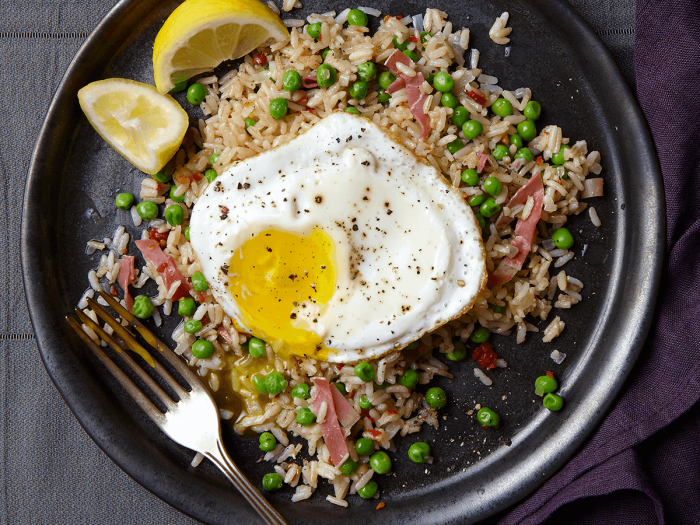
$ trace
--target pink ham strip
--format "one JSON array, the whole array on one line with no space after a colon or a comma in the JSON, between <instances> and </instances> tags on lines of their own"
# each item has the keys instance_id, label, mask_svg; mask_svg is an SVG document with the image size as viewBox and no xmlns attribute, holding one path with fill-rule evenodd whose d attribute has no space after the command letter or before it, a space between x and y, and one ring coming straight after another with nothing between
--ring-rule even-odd
<instances>
[{"instance_id":1,"label":"pink ham strip","mask_svg":"<svg viewBox=\"0 0 700 525\"><path fill-rule=\"evenodd\" d=\"M488 159L489 155L479 152L477 154L479 161L477 170L480 174L482 172L485 166Z\"/></svg>"},{"instance_id":2,"label":"pink ham strip","mask_svg":"<svg viewBox=\"0 0 700 525\"><path fill-rule=\"evenodd\" d=\"M604 183L604 179L600 178L593 178L584 180L584 190L582 193L581 198L586 198L599 197L604 195L603 187Z\"/></svg>"},{"instance_id":3,"label":"pink ham strip","mask_svg":"<svg viewBox=\"0 0 700 525\"><path fill-rule=\"evenodd\" d=\"M533 177L530 181L519 189L511 198L506 207L511 209L519 205L525 205L529 196L534 196L538 190L537 183L533 181L538 177ZM498 228L508 224L514 220L513 217L508 217L503 214L502 213L494 225Z\"/></svg>"},{"instance_id":4,"label":"pink ham strip","mask_svg":"<svg viewBox=\"0 0 700 525\"><path fill-rule=\"evenodd\" d=\"M331 389L336 415L341 425L347 429L351 429L353 425L359 421L360 416L344 396L340 392L337 388L331 388Z\"/></svg>"},{"instance_id":5,"label":"pink ham strip","mask_svg":"<svg viewBox=\"0 0 700 525\"><path fill-rule=\"evenodd\" d=\"M124 297L127 310L131 311L134 301L128 290L128 285L135 283L135 269L134 265L135 257L126 255L120 259L120 266L118 278L118 281L121 287L124 291Z\"/></svg>"},{"instance_id":6,"label":"pink ham strip","mask_svg":"<svg viewBox=\"0 0 700 525\"><path fill-rule=\"evenodd\" d=\"M317 78L313 76L306 76L302 78L302 88L306 89L318 87L317 81Z\"/></svg>"},{"instance_id":7,"label":"pink ham strip","mask_svg":"<svg viewBox=\"0 0 700 525\"><path fill-rule=\"evenodd\" d=\"M542 179L539 175L534 175L530 181L517 192L514 198L522 191L527 194L525 198L532 196L534 200L534 206L528 218L524 220L520 219L516 226L515 233L516 237L511 241L511 245L518 249L518 253L512 258L508 257L504 258L494 272L489 275L488 282L488 286L493 286L510 281L521 268L530 250L539 219L542 213L542 206L544 195L544 190Z\"/></svg>"},{"instance_id":8,"label":"pink ham strip","mask_svg":"<svg viewBox=\"0 0 700 525\"><path fill-rule=\"evenodd\" d=\"M312 398L312 404L317 413L324 401L327 405L326 415L321 427L324 441L329 452L331 460L335 467L339 467L348 459L349 453L345 439L345 433L341 428L337 417L331 387L326 378L313 378L315 387Z\"/></svg>"},{"instance_id":9,"label":"pink ham strip","mask_svg":"<svg viewBox=\"0 0 700 525\"><path fill-rule=\"evenodd\" d=\"M161 249L159 243L153 240L148 239L144 240L137 240L135 243L145 258L156 270L163 280L165 287L169 290L174 283L179 281L180 285L173 295L172 300L176 301L181 298L189 296L191 286L186 278L182 276L171 256L165 254Z\"/></svg>"},{"instance_id":10,"label":"pink ham strip","mask_svg":"<svg viewBox=\"0 0 700 525\"><path fill-rule=\"evenodd\" d=\"M406 86L409 109L421 128L420 140L425 140L429 133L430 129L430 121L428 116L424 113L423 109L427 96L420 88L424 81L422 73L418 72L414 77L410 77L399 72L396 66L397 62L415 70L415 66L414 62L398 49L385 61L385 66L398 75L397 80L389 86L388 91L392 93Z\"/></svg>"}]
</instances>

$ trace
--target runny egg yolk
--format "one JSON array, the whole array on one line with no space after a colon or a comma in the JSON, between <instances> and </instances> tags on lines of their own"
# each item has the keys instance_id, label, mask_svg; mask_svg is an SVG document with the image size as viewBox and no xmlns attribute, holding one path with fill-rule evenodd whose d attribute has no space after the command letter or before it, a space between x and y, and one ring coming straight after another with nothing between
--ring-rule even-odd
<instances>
[{"instance_id":1,"label":"runny egg yolk","mask_svg":"<svg viewBox=\"0 0 700 525\"><path fill-rule=\"evenodd\" d=\"M332 239L317 226L306 236L273 229L263 231L242 244L232 257L228 273L231 278L230 290L234 297L244 319L254 335L270 343L278 354L284 354L288 351L298 355L323 359L326 353L321 338L314 330L319 324L326 305L334 293L336 276L333 259L334 247Z\"/></svg>"}]
</instances>

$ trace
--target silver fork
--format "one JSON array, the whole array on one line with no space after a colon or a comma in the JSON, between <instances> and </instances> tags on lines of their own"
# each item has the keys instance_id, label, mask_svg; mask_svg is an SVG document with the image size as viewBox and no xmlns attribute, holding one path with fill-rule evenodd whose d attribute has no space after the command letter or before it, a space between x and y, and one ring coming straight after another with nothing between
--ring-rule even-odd
<instances>
[{"instance_id":1,"label":"silver fork","mask_svg":"<svg viewBox=\"0 0 700 525\"><path fill-rule=\"evenodd\" d=\"M268 525L287 525L286 521L259 492L235 464L226 451L223 444L218 409L210 393L182 359L156 337L137 319L113 298L104 292L99 293L110 307L131 325L149 345L160 352L190 386L190 391L185 390L171 375L120 323L95 301L88 299L89 306L100 318L106 322L131 350L142 356L158 375L163 378L180 400L175 401L133 360L113 338L79 309L75 309L78 317L83 324L91 329L104 341L111 346L167 408L165 413L161 412L136 385L89 336L75 318L67 316L66 320L145 412L170 438L181 445L204 455L220 469Z\"/></svg>"}]
</instances>

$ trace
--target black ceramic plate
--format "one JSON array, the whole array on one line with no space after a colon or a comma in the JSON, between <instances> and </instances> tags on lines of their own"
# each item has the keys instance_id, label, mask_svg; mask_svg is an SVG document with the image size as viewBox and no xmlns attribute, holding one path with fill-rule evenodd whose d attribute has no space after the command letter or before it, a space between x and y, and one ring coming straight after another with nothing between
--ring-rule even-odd
<instances>
[{"instance_id":1,"label":"black ceramic plate","mask_svg":"<svg viewBox=\"0 0 700 525\"><path fill-rule=\"evenodd\" d=\"M487 389L473 376L473 361L451 364L456 379L438 382L448 393L450 401L439 431L424 429L420 434L397 440L399 450L393 454L395 476L379 476L384 511L375 512L376 502L352 497L348 510L326 503L327 485L309 500L292 505L288 488L269 497L291 523L465 523L477 521L519 501L543 482L572 455L605 415L637 357L649 326L662 262L664 215L660 175L647 127L615 64L599 39L564 0L537 0L470 2L391 0L372 3L385 14L416 15L432 5L450 13L454 25L471 27L471 46L480 50L483 72L497 76L506 90L528 85L544 109L540 123L558 123L572 140L584 139L602 154L607 195L592 201L604 225L596 229L584 213L569 222L576 239L576 257L564 269L585 283L583 303L558 313L567 324L561 337L545 345L540 334L530 334L526 345L516 346L513 337L493 336L494 346L510 367L490 372L494 385ZM53 101L37 143L27 183L22 224L22 255L26 294L43 361L56 386L90 436L127 473L158 496L184 512L207 523L258 522L256 517L225 478L209 463L194 469L189 466L193 454L168 440L123 393L69 329L64 319L88 285L86 273L97 266L99 255L84 256L86 241L111 235L118 223L131 224L127 214L114 208L114 195L122 190L137 193L142 176L99 138L81 114L75 93L88 82L107 77L123 77L152 83L151 51L155 34L176 3L156 0L123 0L111 11L76 55ZM224 431L229 452L257 485L271 466L255 462L260 456L256 441L238 438L227 426ZM566 407L559 413L548 413L534 394L533 381L546 370L553 370L559 379ZM513 29L510 56L488 38L488 29L501 12L508 11ZM502 424L498 430L482 430L467 413L477 402L501 412ZM431 443L437 461L427 468L408 461L405 450L418 437ZM320 1L304 0L304 9L290 15L295 18L343 7ZM555 348L569 355L562 365L555 365L548 355ZM161 333L172 330L172 319Z\"/></svg>"}]
</instances>

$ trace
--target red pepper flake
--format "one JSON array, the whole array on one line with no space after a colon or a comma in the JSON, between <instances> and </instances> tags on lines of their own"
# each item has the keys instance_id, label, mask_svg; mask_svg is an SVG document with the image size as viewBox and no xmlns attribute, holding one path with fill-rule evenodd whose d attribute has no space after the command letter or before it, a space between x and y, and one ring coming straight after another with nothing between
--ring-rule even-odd
<instances>
[{"instance_id":1,"label":"red pepper flake","mask_svg":"<svg viewBox=\"0 0 700 525\"><path fill-rule=\"evenodd\" d=\"M113 296L117 296L118 292L117 291L116 286L112 285L110 291Z\"/></svg>"},{"instance_id":2,"label":"red pepper flake","mask_svg":"<svg viewBox=\"0 0 700 525\"><path fill-rule=\"evenodd\" d=\"M198 294L198 298L200 303L204 303L206 300L206 294L203 292L199 292Z\"/></svg>"},{"instance_id":3,"label":"red pepper flake","mask_svg":"<svg viewBox=\"0 0 700 525\"><path fill-rule=\"evenodd\" d=\"M382 431L373 429L369 430L366 431L375 438L380 438L382 434ZM371 421L374 423L374 420Z\"/></svg>"},{"instance_id":4,"label":"red pepper flake","mask_svg":"<svg viewBox=\"0 0 700 525\"><path fill-rule=\"evenodd\" d=\"M378 511L384 508L385 508L386 504L383 502L379 502L376 507L377 512Z\"/></svg>"},{"instance_id":5,"label":"red pepper flake","mask_svg":"<svg viewBox=\"0 0 700 525\"><path fill-rule=\"evenodd\" d=\"M409 41L415 43L419 40L418 39L415 35L410 35L409 37Z\"/></svg>"},{"instance_id":6,"label":"red pepper flake","mask_svg":"<svg viewBox=\"0 0 700 525\"><path fill-rule=\"evenodd\" d=\"M198 172L194 172L193 174L192 172L192 176L196 181L200 181L203 177L203 175L202 174Z\"/></svg>"},{"instance_id":7,"label":"red pepper flake","mask_svg":"<svg viewBox=\"0 0 700 525\"><path fill-rule=\"evenodd\" d=\"M554 379L554 374L550 371L546 371L546 375L553 379Z\"/></svg>"},{"instance_id":8,"label":"red pepper flake","mask_svg":"<svg viewBox=\"0 0 700 525\"><path fill-rule=\"evenodd\" d=\"M342 364L336 364L336 367L338 371L342 370L343 366Z\"/></svg>"},{"instance_id":9,"label":"red pepper flake","mask_svg":"<svg viewBox=\"0 0 700 525\"><path fill-rule=\"evenodd\" d=\"M486 99L482 93L478 91L474 90L470 90L467 94L471 98L481 105L485 105L486 103Z\"/></svg>"},{"instance_id":10,"label":"red pepper flake","mask_svg":"<svg viewBox=\"0 0 700 525\"><path fill-rule=\"evenodd\" d=\"M376 422L375 419L371 416L367 416L373 424Z\"/></svg>"},{"instance_id":11,"label":"red pepper flake","mask_svg":"<svg viewBox=\"0 0 700 525\"><path fill-rule=\"evenodd\" d=\"M313 114L315 113L313 108L309 108L307 107L306 106L305 111L307 111Z\"/></svg>"},{"instance_id":12,"label":"red pepper flake","mask_svg":"<svg viewBox=\"0 0 700 525\"><path fill-rule=\"evenodd\" d=\"M266 64L267 60L266 56L262 53L260 53L253 58L253 62L257 65L262 65Z\"/></svg>"},{"instance_id":13,"label":"red pepper flake","mask_svg":"<svg viewBox=\"0 0 700 525\"><path fill-rule=\"evenodd\" d=\"M425 345L423 344L422 343L418 349L418 352L421 353L423 353L425 350Z\"/></svg>"},{"instance_id":14,"label":"red pepper flake","mask_svg":"<svg viewBox=\"0 0 700 525\"><path fill-rule=\"evenodd\" d=\"M538 156L536 159L536 162L538 166L541 166L543 163L542 156Z\"/></svg>"},{"instance_id":15,"label":"red pepper flake","mask_svg":"<svg viewBox=\"0 0 700 525\"><path fill-rule=\"evenodd\" d=\"M485 425L481 425L482 429L487 430L488 430L489 427Z\"/></svg>"},{"instance_id":16,"label":"red pepper flake","mask_svg":"<svg viewBox=\"0 0 700 525\"><path fill-rule=\"evenodd\" d=\"M389 414L398 414L398 412L391 410L387 410L386 413Z\"/></svg>"},{"instance_id":17,"label":"red pepper flake","mask_svg":"<svg viewBox=\"0 0 700 525\"><path fill-rule=\"evenodd\" d=\"M159 194L163 189L163 184L162 186L159 182L157 185L157 190Z\"/></svg>"},{"instance_id":18,"label":"red pepper flake","mask_svg":"<svg viewBox=\"0 0 700 525\"><path fill-rule=\"evenodd\" d=\"M498 357L490 343L484 342L479 347L475 348L472 355L472 359L476 361L480 367L486 370L490 370L496 368L495 362Z\"/></svg>"},{"instance_id":19,"label":"red pepper flake","mask_svg":"<svg viewBox=\"0 0 700 525\"><path fill-rule=\"evenodd\" d=\"M402 15L397 15L396 18L397 20L401 20L405 17Z\"/></svg>"},{"instance_id":20,"label":"red pepper flake","mask_svg":"<svg viewBox=\"0 0 700 525\"><path fill-rule=\"evenodd\" d=\"M350 399L354 399L355 395L355 391L354 390L352 391L348 394L348 396Z\"/></svg>"},{"instance_id":21,"label":"red pepper flake","mask_svg":"<svg viewBox=\"0 0 700 525\"><path fill-rule=\"evenodd\" d=\"M169 232L158 232L157 228L152 228L149 232L149 239L159 242L160 245L164 247L168 237Z\"/></svg>"}]
</instances>

